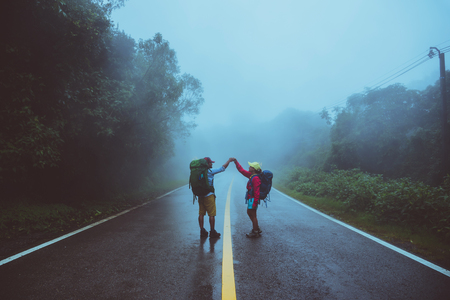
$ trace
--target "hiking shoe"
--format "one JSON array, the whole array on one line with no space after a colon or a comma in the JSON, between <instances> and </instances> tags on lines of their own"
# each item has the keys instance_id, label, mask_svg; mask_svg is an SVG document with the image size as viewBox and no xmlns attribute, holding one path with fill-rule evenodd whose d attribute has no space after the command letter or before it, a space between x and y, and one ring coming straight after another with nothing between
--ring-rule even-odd
<instances>
[{"instance_id":1,"label":"hiking shoe","mask_svg":"<svg viewBox=\"0 0 450 300\"><path fill-rule=\"evenodd\" d=\"M257 231L260 235L262 232L262 231L259 226ZM253 230L252 229L252 231L253 231Z\"/></svg>"},{"instance_id":2,"label":"hiking shoe","mask_svg":"<svg viewBox=\"0 0 450 300\"><path fill-rule=\"evenodd\" d=\"M256 238L261 236L259 232L254 230L253 230L249 233L245 235L249 238Z\"/></svg>"},{"instance_id":3,"label":"hiking shoe","mask_svg":"<svg viewBox=\"0 0 450 300\"><path fill-rule=\"evenodd\" d=\"M210 232L210 238L219 238L221 234L219 233L215 230L211 231Z\"/></svg>"},{"instance_id":4,"label":"hiking shoe","mask_svg":"<svg viewBox=\"0 0 450 300\"><path fill-rule=\"evenodd\" d=\"M208 237L208 231L204 228L202 228L200 234L201 237Z\"/></svg>"}]
</instances>

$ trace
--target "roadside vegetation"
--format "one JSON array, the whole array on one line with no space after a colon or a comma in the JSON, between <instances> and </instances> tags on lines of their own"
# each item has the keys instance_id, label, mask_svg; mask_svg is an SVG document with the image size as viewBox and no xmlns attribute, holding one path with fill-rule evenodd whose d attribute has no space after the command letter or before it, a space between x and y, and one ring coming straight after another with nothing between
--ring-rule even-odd
<instances>
[{"instance_id":1,"label":"roadside vegetation","mask_svg":"<svg viewBox=\"0 0 450 300\"><path fill-rule=\"evenodd\" d=\"M380 175L369 174L356 169L352 170L336 170L330 173L302 168L297 168L289 172L279 181L277 188L294 198L308 205L333 217L395 245L444 267L450 268L450 177L446 178L443 186L433 187L406 178L396 179L385 179Z\"/></svg>"},{"instance_id":2,"label":"roadside vegetation","mask_svg":"<svg viewBox=\"0 0 450 300\"><path fill-rule=\"evenodd\" d=\"M176 53L159 32L151 38L137 41L118 28L111 19L111 12L124 4L124 0L74 0L68 1L58 0L40 1L18 0L2 3L2 11L7 11L5 33L0 42L0 94L2 104L0 108L0 180L1 200L15 201L17 197L28 199L33 203L58 203L69 197L88 200L111 199L110 195L130 193L165 175L165 164L173 155L174 141L186 137L195 126L192 117L197 115L204 100L201 82L189 74L180 72Z\"/></svg>"},{"instance_id":3,"label":"roadside vegetation","mask_svg":"<svg viewBox=\"0 0 450 300\"><path fill-rule=\"evenodd\" d=\"M175 51L159 32L152 38L136 41L111 22L111 11L125 4L125 0L61 0L41 1L15 0L2 3L2 11L7 11L5 33L0 42L0 94L2 102L0 112L0 239L8 239L38 232L64 232L75 229L147 201L185 183L175 181L183 168L167 166L175 151L175 141L187 137L195 126L194 119L204 101L202 83L190 74L181 74ZM221 151L241 157L256 157L272 169L285 167L284 178L277 188L309 205L357 227L450 268L450 187L449 144L449 111L444 121L440 81L422 91L412 90L398 84L366 91L349 97L344 107L324 108L320 114L288 108L281 114L262 124L252 123L247 126L214 129L214 136L219 137ZM446 80L446 90L450 91L450 80Z\"/></svg>"},{"instance_id":4,"label":"roadside vegetation","mask_svg":"<svg viewBox=\"0 0 450 300\"><path fill-rule=\"evenodd\" d=\"M165 193L184 185L185 181L170 181L172 182L161 183L155 186L150 186L130 194L125 194L115 195L113 198L92 200L74 199L70 202L63 201L59 203L37 203L31 199L24 198L13 201L2 201L0 204L0 240L8 240L34 233L48 233L57 235L61 235L80 228L123 211L150 201Z\"/></svg>"},{"instance_id":5,"label":"roadside vegetation","mask_svg":"<svg viewBox=\"0 0 450 300\"><path fill-rule=\"evenodd\" d=\"M4 21L7 26L0 42L0 164L0 240L4 241L35 234L54 235L76 229L152 199L182 184L168 162L173 155L175 140L185 138L195 126L192 117L198 114L199 108L204 101L202 83L188 73L181 74L176 54L160 33L156 33L152 38L135 40L116 26L111 18L112 11L124 5L125 0L58 0L40 1L18 0L1 3L2 11L7 11Z\"/></svg>"}]
</instances>

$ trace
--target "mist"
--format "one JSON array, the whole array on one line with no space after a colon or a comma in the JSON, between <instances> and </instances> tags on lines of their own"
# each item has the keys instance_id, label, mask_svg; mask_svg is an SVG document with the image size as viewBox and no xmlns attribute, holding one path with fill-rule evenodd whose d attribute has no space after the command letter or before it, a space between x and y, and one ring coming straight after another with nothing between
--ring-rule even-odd
<instances>
[{"instance_id":1,"label":"mist","mask_svg":"<svg viewBox=\"0 0 450 300\"><path fill-rule=\"evenodd\" d=\"M235 119L231 125L214 124L208 128L197 128L188 138L177 140L175 150L176 156L169 161L170 169L176 168L186 179L189 172L189 164L191 160L206 157L211 157L217 167L225 163L230 157L234 157L245 167L248 162L256 161L261 163L263 169L278 170L287 167L301 166L312 168L316 167L317 161L314 157L314 153L322 148L326 148L329 144L329 132L330 128L322 118L317 113L309 112L303 112L293 108L288 108L271 120L260 120L249 113L244 117Z\"/></svg>"},{"instance_id":2,"label":"mist","mask_svg":"<svg viewBox=\"0 0 450 300\"><path fill-rule=\"evenodd\" d=\"M416 66L416 62L426 59L431 46L443 49L450 44L448 14L450 2L441 0L431 1L364 1L354 0L313 2L309 1L237 1L215 2L201 0L187 1L176 0L152 2L141 0L127 0L124 7L113 12L112 16L116 25L137 40L150 38L159 31L176 52L181 71L191 74L202 82L205 100L196 119L199 128L208 128L215 124L231 125L243 117L250 118L250 113L254 114L251 122L273 119L289 107L302 111L320 112L323 107L331 108L337 104L344 105L347 97L363 91L367 88L384 87L390 84L400 83L412 89L424 89L439 78L439 63L437 58L430 59Z\"/></svg>"},{"instance_id":3,"label":"mist","mask_svg":"<svg viewBox=\"0 0 450 300\"><path fill-rule=\"evenodd\" d=\"M422 226L439 237L450 238L448 219L450 212L450 150L448 100L445 96L450 90L450 72L439 69L450 49L449 1L395 1L325 0L320 2L283 0L215 1L199 0L27 1L4 1L6 32L0 41L2 54L0 126L0 183L2 208L10 207L15 217L3 224L13 225L12 232L19 235L38 224L40 228L50 228L46 221L27 220L22 213L22 199L33 209L34 203L49 207L48 219L58 230L66 217L79 224L98 217L97 203L109 202L104 211L117 212L116 202L123 209L170 191L188 181L189 163L194 159L209 156L219 166L233 156L244 166L255 161L275 173L274 186L317 199L333 199L342 203L345 212L359 212L372 215L378 223L392 222L421 230ZM59 219L61 208L54 203L85 210L93 217L69 211ZM279 183L279 174L288 174L286 179Z\"/></svg>"},{"instance_id":4,"label":"mist","mask_svg":"<svg viewBox=\"0 0 450 300\"><path fill-rule=\"evenodd\" d=\"M168 164L184 171L192 159L209 156L220 165L230 157L235 157L244 164L248 161L261 161L263 168L276 169L285 166L303 166L313 168L323 163L330 145L329 133L331 129L318 115L324 107L332 115L334 109L344 106L351 95L384 88L398 83L412 90L425 90L439 79L439 60L428 56L431 46L446 50L450 44L448 14L450 7L449 1L378 1L372 2L352 0L311 2L282 0L275 3L271 1L238 1L216 2L197 0L188 2L175 0L152 3L141 0L125 1L125 6L113 12L112 18L118 28L136 39L146 39L159 32L176 52L181 71L191 74L202 82L204 102L194 120L197 125L188 138L176 141L175 156Z\"/></svg>"},{"instance_id":5,"label":"mist","mask_svg":"<svg viewBox=\"0 0 450 300\"><path fill-rule=\"evenodd\" d=\"M169 175L187 171L191 159L208 156L220 164L234 156L241 162L258 161L267 169L275 170L285 167L303 167L329 170L333 164L344 169L366 166L368 171L382 173L388 170L389 162L401 152L395 145L401 145L404 156L424 157L438 165L434 151L421 151L420 145L437 145L441 134L436 117L439 110L438 60L436 53L429 53L432 45L443 53L450 52L450 25L446 11L449 5L446 1L425 2L393 1L364 2L351 0L314 2L292 1L230 1L223 3L200 0L155 2L129 0L116 2L125 5L114 10L106 3L95 1L84 7L75 2L59 3L60 9L52 10L50 4L28 3L30 10L22 10L19 3L11 4L8 22L12 24L4 41L5 49L24 49L20 51L5 50L4 61L7 71L2 74L5 87L2 134L5 157L1 170L5 187L35 181L35 190L47 183L46 189L52 190L52 181L58 181L61 192L83 184L104 193L122 185L124 189L132 189L149 182L154 185L162 173L161 168L173 154L166 170ZM402 120L409 133L390 130L395 127L384 118L392 105L399 112L416 112L411 117L417 124ZM69 7L74 18L96 29L89 32L80 27L76 33L71 29L72 23L64 15ZM379 151L366 163L362 158L366 148ZM382 121L387 138L379 133L373 123ZM348 103L354 93L361 96L361 103ZM359 154L357 164L348 158L347 153ZM366 131L374 142L365 141L360 131ZM404 170L394 176L411 173L403 160ZM372 120L368 108L380 118ZM95 18L89 17L93 9L98 12ZM437 167L433 167L428 177L433 177ZM70 29L73 35L64 35Z\"/></svg>"}]
</instances>

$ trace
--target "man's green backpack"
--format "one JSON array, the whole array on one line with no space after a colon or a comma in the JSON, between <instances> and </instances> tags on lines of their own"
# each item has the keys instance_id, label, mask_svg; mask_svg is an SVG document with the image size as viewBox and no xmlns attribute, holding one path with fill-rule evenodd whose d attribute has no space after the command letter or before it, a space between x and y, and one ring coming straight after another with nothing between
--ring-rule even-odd
<instances>
[{"instance_id":1,"label":"man's green backpack","mask_svg":"<svg viewBox=\"0 0 450 300\"><path fill-rule=\"evenodd\" d=\"M209 185L207 173L209 168L207 161L204 159L199 159L191 161L190 165L190 169L189 188L192 187L192 191L194 195L194 202L196 196L205 196L209 193L214 191L214 187Z\"/></svg>"}]
</instances>

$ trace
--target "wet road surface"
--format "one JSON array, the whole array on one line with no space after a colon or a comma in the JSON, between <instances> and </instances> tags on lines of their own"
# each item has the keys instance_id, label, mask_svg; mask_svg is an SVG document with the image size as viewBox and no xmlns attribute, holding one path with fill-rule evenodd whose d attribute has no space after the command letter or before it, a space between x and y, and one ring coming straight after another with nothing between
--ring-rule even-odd
<instances>
[{"instance_id":1,"label":"wet road surface","mask_svg":"<svg viewBox=\"0 0 450 300\"><path fill-rule=\"evenodd\" d=\"M222 271L223 239L199 239L198 217L198 204L192 205L192 195L187 186L158 200L153 201L137 209L63 240L0 266L0 299L222 299ZM450 278L356 233L297 204L276 191L272 191L268 208L262 207L258 208L258 220L263 231L261 239L249 239L244 236L252 227L247 216L243 198L245 191L246 179L231 166L228 171L216 176L217 209L216 230L223 234L225 205L230 184L234 175L230 201L230 208L233 264L237 299L450 299ZM206 218L205 226L209 231L209 225Z\"/></svg>"}]
</instances>

